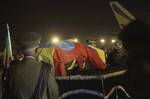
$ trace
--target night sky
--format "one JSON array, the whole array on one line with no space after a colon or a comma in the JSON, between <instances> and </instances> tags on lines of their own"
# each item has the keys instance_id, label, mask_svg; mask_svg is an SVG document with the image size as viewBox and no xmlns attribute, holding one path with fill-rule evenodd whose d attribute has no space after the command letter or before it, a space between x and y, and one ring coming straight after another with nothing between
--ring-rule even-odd
<instances>
[{"instance_id":1,"label":"night sky","mask_svg":"<svg viewBox=\"0 0 150 99\"><path fill-rule=\"evenodd\" d=\"M9 2L5 0L6 1L0 2L0 30L1 38L0 36L1 44L5 36L6 31L4 25L5 27L6 22L8 22L10 26L11 34L24 33L29 31L33 31L38 32L42 34L44 38L49 37L52 35L59 35L64 38L66 38L72 36L76 36L81 38L79 39L83 39L85 40L86 38L93 37L93 38L97 37L102 33L116 33L120 30L117 24L111 9L108 3L111 0L56 0L33 0L35 1L27 0L17 0L19 1L10 0ZM149 0L118 0L119 2L133 14L137 17L146 16L150 16L150 8L149 4L150 4Z\"/></svg>"}]
</instances>

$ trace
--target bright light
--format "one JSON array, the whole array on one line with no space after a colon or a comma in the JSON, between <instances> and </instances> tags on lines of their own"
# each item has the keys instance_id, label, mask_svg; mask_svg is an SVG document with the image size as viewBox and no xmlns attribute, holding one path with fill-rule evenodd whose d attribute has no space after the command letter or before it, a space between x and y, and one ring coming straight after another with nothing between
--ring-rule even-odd
<instances>
[{"instance_id":1,"label":"bright light","mask_svg":"<svg viewBox=\"0 0 150 99\"><path fill-rule=\"evenodd\" d=\"M111 42L114 43L117 41L114 39L112 39Z\"/></svg>"},{"instance_id":2,"label":"bright light","mask_svg":"<svg viewBox=\"0 0 150 99\"><path fill-rule=\"evenodd\" d=\"M60 41L58 37L54 37L53 39L52 37L52 43L58 43Z\"/></svg>"},{"instance_id":3,"label":"bright light","mask_svg":"<svg viewBox=\"0 0 150 99\"><path fill-rule=\"evenodd\" d=\"M101 43L105 43L105 39L101 39L100 41Z\"/></svg>"},{"instance_id":4,"label":"bright light","mask_svg":"<svg viewBox=\"0 0 150 99\"><path fill-rule=\"evenodd\" d=\"M76 39L75 37L74 42L77 43L78 41L77 37Z\"/></svg>"}]
</instances>

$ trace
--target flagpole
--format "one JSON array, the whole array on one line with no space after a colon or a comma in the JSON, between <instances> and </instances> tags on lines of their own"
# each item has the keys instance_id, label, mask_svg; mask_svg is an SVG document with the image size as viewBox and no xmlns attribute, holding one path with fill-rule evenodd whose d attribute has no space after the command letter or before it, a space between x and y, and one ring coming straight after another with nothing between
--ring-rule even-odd
<instances>
[{"instance_id":1,"label":"flagpole","mask_svg":"<svg viewBox=\"0 0 150 99\"><path fill-rule=\"evenodd\" d=\"M3 64L5 68L9 68L10 62L12 59L13 61L12 50L11 40L10 33L9 26L10 25L6 24L7 32L6 42L4 51L4 55Z\"/></svg>"},{"instance_id":2,"label":"flagpole","mask_svg":"<svg viewBox=\"0 0 150 99\"><path fill-rule=\"evenodd\" d=\"M8 39L9 46L10 54L10 58L13 59L12 54L12 48L10 35L9 25L7 23L7 27Z\"/></svg>"}]
</instances>

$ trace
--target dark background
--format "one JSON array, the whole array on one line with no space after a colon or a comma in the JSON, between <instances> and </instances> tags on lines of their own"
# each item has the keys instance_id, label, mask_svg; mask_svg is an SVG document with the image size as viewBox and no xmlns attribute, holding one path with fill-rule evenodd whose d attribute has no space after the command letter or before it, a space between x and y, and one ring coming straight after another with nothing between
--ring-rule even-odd
<instances>
[{"instance_id":1,"label":"dark background","mask_svg":"<svg viewBox=\"0 0 150 99\"><path fill-rule=\"evenodd\" d=\"M33 31L41 33L44 39L47 39L54 35L58 35L62 38L77 37L82 40L85 40L89 38L93 38L97 39L101 33L116 33L120 31L120 30L112 12L112 11L108 3L111 0L19 0L17 1L13 0L9 0L11 1L3 0L5 1L0 1L0 45L3 45L5 40L4 40L6 36L6 23L9 23L11 34L12 35L20 33L25 33L29 31ZM134 15L137 17L146 16L150 16L150 8L149 4L150 4L149 0L118 0L118 2L126 8Z\"/></svg>"}]
</instances>

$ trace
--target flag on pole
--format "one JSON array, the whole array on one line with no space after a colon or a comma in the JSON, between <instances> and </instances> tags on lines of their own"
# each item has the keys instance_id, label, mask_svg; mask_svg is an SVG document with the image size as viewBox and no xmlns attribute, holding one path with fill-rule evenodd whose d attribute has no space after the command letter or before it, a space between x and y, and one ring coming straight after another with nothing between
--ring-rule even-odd
<instances>
[{"instance_id":1,"label":"flag on pole","mask_svg":"<svg viewBox=\"0 0 150 99\"><path fill-rule=\"evenodd\" d=\"M12 51L11 40L9 28L9 26L7 23L7 34L5 47L4 52L4 56L3 65L6 66L8 67L6 68L8 68L11 61L12 59L13 61Z\"/></svg>"},{"instance_id":2,"label":"flag on pole","mask_svg":"<svg viewBox=\"0 0 150 99\"><path fill-rule=\"evenodd\" d=\"M2 80L3 78L2 82L3 80L2 84L3 88L2 89L2 95L3 93L2 97L5 98L3 99L8 98L9 95L8 94L9 90L8 92L9 87L8 89L8 82L9 84L8 79L8 69L10 66L10 62L13 60L12 53L11 39L10 35L9 26L7 23L7 33L5 46L4 50L4 54L3 65L4 66L3 69L3 75Z\"/></svg>"}]
</instances>

